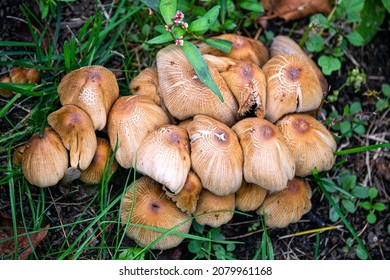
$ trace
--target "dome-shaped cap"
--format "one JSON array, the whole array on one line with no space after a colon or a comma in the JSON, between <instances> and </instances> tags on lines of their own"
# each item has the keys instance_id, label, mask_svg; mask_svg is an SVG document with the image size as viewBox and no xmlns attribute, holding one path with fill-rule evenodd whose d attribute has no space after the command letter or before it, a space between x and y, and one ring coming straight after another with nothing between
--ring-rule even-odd
<instances>
[{"instance_id":1,"label":"dome-shaped cap","mask_svg":"<svg viewBox=\"0 0 390 280\"><path fill-rule=\"evenodd\" d=\"M58 87L58 93L60 96L60 101L63 106L69 104L77 106L84 110L90 117L94 125L94 129L101 130L105 127L108 113L110 110L112 105L119 96L119 87L117 83L115 75L105 67L96 65L87 66L70 72L63 77Z\"/></svg>"},{"instance_id":2,"label":"dome-shaped cap","mask_svg":"<svg viewBox=\"0 0 390 280\"><path fill-rule=\"evenodd\" d=\"M227 195L236 192L240 187L242 180L243 155L242 150L236 135L229 127L222 123L209 117L197 114L187 128L190 139L191 149L191 156L192 168L201 180L203 187L218 195Z\"/></svg>"},{"instance_id":3,"label":"dome-shaped cap","mask_svg":"<svg viewBox=\"0 0 390 280\"><path fill-rule=\"evenodd\" d=\"M27 83L34 84L39 82L40 80L40 74L38 70L33 68L28 68L21 66L20 66L11 70L9 76L11 80L12 83Z\"/></svg>"},{"instance_id":4,"label":"dome-shaped cap","mask_svg":"<svg viewBox=\"0 0 390 280\"><path fill-rule=\"evenodd\" d=\"M212 64L206 62L208 66L211 76L218 87L224 99L224 103L204 84L199 80L193 67L188 60L181 48L173 45L169 45L158 52L156 57L159 82L162 96L164 103L171 114L176 118L180 120L184 120L199 114L210 116L228 125L233 125L236 121L236 113L238 109L238 104L224 80Z\"/></svg>"},{"instance_id":5,"label":"dome-shaped cap","mask_svg":"<svg viewBox=\"0 0 390 280\"><path fill-rule=\"evenodd\" d=\"M145 176L135 181L135 185L128 190L124 196L121 203L121 221L125 224L129 223L126 227L126 235L135 240L139 245L143 247L147 246L161 236L162 233L141 226L149 226L168 230L178 226L174 231L188 234L191 224L190 215L184 213L177 208L175 204L166 197L160 184L150 178ZM169 234L153 245L150 249L158 249L163 250L176 247L183 241L183 237L173 234Z\"/></svg>"},{"instance_id":6,"label":"dome-shaped cap","mask_svg":"<svg viewBox=\"0 0 390 280\"><path fill-rule=\"evenodd\" d=\"M288 226L291 223L298 222L302 216L310 211L311 207L311 195L312 193L309 184L303 179L296 177L293 180L289 181L285 189L279 192L275 192L268 195L258 210L257 213L261 215L265 215L265 221L267 226L280 228Z\"/></svg>"},{"instance_id":7,"label":"dome-shaped cap","mask_svg":"<svg viewBox=\"0 0 390 280\"><path fill-rule=\"evenodd\" d=\"M267 194L267 190L255 184L251 183L247 183L244 179L240 188L235 194L235 208L239 210L240 211L254 211L258 209L263 202Z\"/></svg>"},{"instance_id":8,"label":"dome-shaped cap","mask_svg":"<svg viewBox=\"0 0 390 280\"><path fill-rule=\"evenodd\" d=\"M337 145L332 135L320 122L310 115L302 114L291 114L284 117L275 124L277 126L284 138L295 160L297 176L305 176L310 175L315 167L319 172L331 169L335 160L333 153L336 149Z\"/></svg>"},{"instance_id":9,"label":"dome-shaped cap","mask_svg":"<svg viewBox=\"0 0 390 280\"><path fill-rule=\"evenodd\" d=\"M115 156L120 166L127 168L134 167L136 163L136 152L142 143L144 138L151 132L157 129L161 126L169 123L169 119L162 109L152 101L149 97L143 96L124 96L117 99L112 108L109 114L107 128L111 146L113 150L117 149Z\"/></svg>"},{"instance_id":10,"label":"dome-shaped cap","mask_svg":"<svg viewBox=\"0 0 390 280\"><path fill-rule=\"evenodd\" d=\"M232 128L239 138L244 155L244 166L243 170L244 176L246 182L256 184L270 191L274 191L281 190L286 187L287 181L292 179L295 174L295 164L294 159L287 146L282 135L278 130L275 125L264 119L256 118L246 118L235 124Z\"/></svg>"},{"instance_id":11,"label":"dome-shaped cap","mask_svg":"<svg viewBox=\"0 0 390 280\"><path fill-rule=\"evenodd\" d=\"M94 156L96 150L97 144L96 136L92 121L86 112L74 105L65 105L58 110L48 115L48 123L60 136L63 144L70 153L70 165L74 168L79 168L82 170L86 169L90 164Z\"/></svg>"},{"instance_id":12,"label":"dome-shaped cap","mask_svg":"<svg viewBox=\"0 0 390 280\"><path fill-rule=\"evenodd\" d=\"M62 179L68 167L68 155L67 151L63 145L60 138L56 132L49 128L45 128L42 138L38 132L33 135L25 148L22 161L22 170L24 175L28 182L39 187L47 187L55 185Z\"/></svg>"},{"instance_id":13,"label":"dome-shaped cap","mask_svg":"<svg viewBox=\"0 0 390 280\"><path fill-rule=\"evenodd\" d=\"M322 99L322 90L318 78L312 68L303 57L295 54L287 54L274 57L267 62L262 69L266 77L267 85L266 108L266 114L265 118L274 123L285 114L295 112L305 112L316 109L320 106Z\"/></svg>"},{"instance_id":14,"label":"dome-shaped cap","mask_svg":"<svg viewBox=\"0 0 390 280\"><path fill-rule=\"evenodd\" d=\"M191 165L188 134L184 129L174 125L164 125L157 130L152 132L146 136L137 152L137 160L136 167L137 171L152 178L163 185L176 194L181 191L186 181Z\"/></svg>"}]
</instances>

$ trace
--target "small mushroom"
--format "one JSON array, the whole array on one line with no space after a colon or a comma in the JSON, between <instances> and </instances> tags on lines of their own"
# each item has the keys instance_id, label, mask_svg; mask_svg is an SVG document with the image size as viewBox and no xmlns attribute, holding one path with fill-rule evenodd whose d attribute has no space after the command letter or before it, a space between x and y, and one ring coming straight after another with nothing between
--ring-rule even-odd
<instances>
[{"instance_id":1,"label":"small mushroom","mask_svg":"<svg viewBox=\"0 0 390 280\"><path fill-rule=\"evenodd\" d=\"M134 186L129 189L125 194L121 203L121 219L122 223L126 224L126 232L127 236L135 240L140 246L145 247L157 239L161 237L162 233L146 227L146 226L169 230L175 228L174 232L188 233L191 226L191 222L190 215L184 213L178 209L174 203L167 198L160 184L152 179L146 176L136 180ZM163 250L176 247L184 240L184 237L174 234L168 234L156 243L152 245L151 249L158 249Z\"/></svg>"},{"instance_id":2,"label":"small mushroom","mask_svg":"<svg viewBox=\"0 0 390 280\"><path fill-rule=\"evenodd\" d=\"M38 132L33 135L25 148L22 161L22 170L24 175L28 182L39 187L47 187L55 185L62 179L68 167L68 155L67 151L63 145L60 138L56 132L49 128L45 128L42 137Z\"/></svg>"},{"instance_id":3,"label":"small mushroom","mask_svg":"<svg viewBox=\"0 0 390 280\"><path fill-rule=\"evenodd\" d=\"M270 191L279 191L286 187L287 181L292 179L295 174L295 165L294 158L288 148L283 137L274 124L264 119L256 118L245 118L232 127L233 131L237 134L244 154L243 174L246 182L258 185Z\"/></svg>"},{"instance_id":4,"label":"small mushroom","mask_svg":"<svg viewBox=\"0 0 390 280\"><path fill-rule=\"evenodd\" d=\"M196 210L193 214L195 218L196 222L202 225L208 225L212 227L218 227L229 222L232 218L234 214L235 204L235 195L234 193L224 196L219 196L214 194L206 189L203 188L200 194Z\"/></svg>"},{"instance_id":5,"label":"small mushroom","mask_svg":"<svg viewBox=\"0 0 390 280\"><path fill-rule=\"evenodd\" d=\"M269 54L267 48L263 45L261 41L235 34L223 34L212 38L217 40L220 39L229 41L233 42L232 47L229 53L226 53L220 50L213 48L208 45L204 43L200 44L199 48L202 54L211 54L211 55L228 57L236 60L252 62L261 68L269 58Z\"/></svg>"},{"instance_id":6,"label":"small mushroom","mask_svg":"<svg viewBox=\"0 0 390 280\"><path fill-rule=\"evenodd\" d=\"M221 122L206 116L200 115L196 115L187 128L190 139L191 149L191 156L192 168L201 180L203 187L217 195L224 196L236 192L239 188L242 182L243 153L236 134L227 126Z\"/></svg>"},{"instance_id":7,"label":"small mushroom","mask_svg":"<svg viewBox=\"0 0 390 280\"><path fill-rule=\"evenodd\" d=\"M107 120L107 116L113 104L119 95L119 87L117 83L115 75L105 67L96 65L86 66L70 72L63 77L58 87L58 93L60 97L60 101L63 106L68 104L78 106L86 112L92 120L95 130L100 130L104 129Z\"/></svg>"},{"instance_id":8,"label":"small mushroom","mask_svg":"<svg viewBox=\"0 0 390 280\"><path fill-rule=\"evenodd\" d=\"M217 70L211 63L207 63L211 76L222 94L224 101L223 103L198 77L193 67L188 60L181 48L173 45L169 45L158 52L156 57L159 82L162 96L164 103L171 114L179 120L184 120L199 114L207 115L228 125L233 125L236 121L236 113L238 109L238 104L225 82Z\"/></svg>"},{"instance_id":9,"label":"small mushroom","mask_svg":"<svg viewBox=\"0 0 390 280\"><path fill-rule=\"evenodd\" d=\"M28 68L21 66L20 66L11 70L9 75L12 83L24 83L35 84L39 82L40 80L40 75L39 71L33 68Z\"/></svg>"},{"instance_id":10,"label":"small mushroom","mask_svg":"<svg viewBox=\"0 0 390 280\"><path fill-rule=\"evenodd\" d=\"M27 144L23 144L21 145L20 145L14 150L12 162L16 165L18 164L22 164L23 155Z\"/></svg>"},{"instance_id":11,"label":"small mushroom","mask_svg":"<svg viewBox=\"0 0 390 280\"><path fill-rule=\"evenodd\" d=\"M96 184L100 183L105 173L108 176L112 175L118 168L118 164L116 160L112 158L113 153L110 146L109 141L103 138L99 137L97 139L97 147L92 161L90 165L86 169L81 171L80 176L80 180L86 183L92 184ZM108 172L108 167L110 169Z\"/></svg>"},{"instance_id":12,"label":"small mushroom","mask_svg":"<svg viewBox=\"0 0 390 280\"><path fill-rule=\"evenodd\" d=\"M266 108L266 114L265 118L274 123L281 117L286 114L296 112L305 112L316 109L320 106L322 99L322 91L320 83L316 74L305 58L295 54L285 54L273 57L266 63L262 69L266 77L267 85Z\"/></svg>"},{"instance_id":13,"label":"small mushroom","mask_svg":"<svg viewBox=\"0 0 390 280\"><path fill-rule=\"evenodd\" d=\"M117 99L112 108L109 114L107 128L111 146L114 151L116 150L115 157L121 167L126 168L135 167L137 159L136 157L136 153L138 149L143 142L144 138L151 132L166 124L170 123L169 119L165 112L148 97L147 96L124 96Z\"/></svg>"},{"instance_id":14,"label":"small mushroom","mask_svg":"<svg viewBox=\"0 0 390 280\"><path fill-rule=\"evenodd\" d=\"M0 88L0 96L5 97L3 98L8 98L12 96L13 94L14 93L10 90L8 90L4 88ZM11 83L11 78L7 76L8 77L3 77L0 81L0 83Z\"/></svg>"},{"instance_id":15,"label":"small mushroom","mask_svg":"<svg viewBox=\"0 0 390 280\"><path fill-rule=\"evenodd\" d=\"M289 181L286 188L279 192L275 192L268 195L261 206L256 212L260 215L264 215L266 224L267 226L281 228L286 227L291 223L299 222L303 215L309 212L312 206L310 201L312 193L309 184L302 178L295 177L293 180Z\"/></svg>"},{"instance_id":16,"label":"small mushroom","mask_svg":"<svg viewBox=\"0 0 390 280\"><path fill-rule=\"evenodd\" d=\"M97 146L97 140L92 121L86 112L78 107L73 105L65 105L58 110L48 115L48 123L60 136L64 145L70 152L70 165L74 168L79 168L84 171L90 164L94 156Z\"/></svg>"},{"instance_id":17,"label":"small mushroom","mask_svg":"<svg viewBox=\"0 0 390 280\"><path fill-rule=\"evenodd\" d=\"M267 190L263 188L262 187L252 183L247 183L244 179L240 188L235 194L235 208L241 211L247 212L250 211L254 211L258 209L263 202L267 194Z\"/></svg>"},{"instance_id":18,"label":"small mushroom","mask_svg":"<svg viewBox=\"0 0 390 280\"><path fill-rule=\"evenodd\" d=\"M174 125L164 125L146 136L137 152L137 160L136 167L137 171L152 178L163 185L176 194L180 192L186 181L191 165L189 146L189 141L187 133L184 129Z\"/></svg>"},{"instance_id":19,"label":"small mushroom","mask_svg":"<svg viewBox=\"0 0 390 280\"><path fill-rule=\"evenodd\" d=\"M320 172L331 169L335 160L333 153L336 149L337 145L332 135L320 122L310 115L302 114L292 114L284 117L276 123L276 125L282 134L289 149L295 160L296 170L296 176L305 176L310 175L315 168Z\"/></svg>"}]
</instances>

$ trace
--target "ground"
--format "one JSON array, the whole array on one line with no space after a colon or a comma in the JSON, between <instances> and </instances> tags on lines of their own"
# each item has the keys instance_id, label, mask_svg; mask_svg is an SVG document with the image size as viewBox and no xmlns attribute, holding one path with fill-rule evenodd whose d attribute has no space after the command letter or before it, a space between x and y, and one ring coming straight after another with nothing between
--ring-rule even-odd
<instances>
[{"instance_id":1,"label":"ground","mask_svg":"<svg viewBox=\"0 0 390 280\"><path fill-rule=\"evenodd\" d=\"M364 47L349 49L350 53L343 64L341 71L336 72L327 78L331 89L338 89L346 80L348 71L358 67L363 69L367 75L367 86L357 93L350 89L346 88L336 104L325 104L324 108L329 111L335 110L342 111L346 104L350 104L354 101L360 101L369 123L367 133L361 136L354 136L348 140L344 139L338 145L344 149L385 142L389 142L389 119L387 113L371 114L375 109L372 99L362 94L368 89L380 91L382 83L390 81L390 51L389 20L385 19L385 23L371 43ZM329 218L329 203L312 180L311 185L314 190L312 199L313 207L309 214L304 216L301 221L282 229L268 229L268 234L273 247L275 259L313 259L316 254L319 259L356 259L355 250L344 250L350 232L344 227L320 233L318 238L316 234L307 234L295 237L290 235L308 230L333 225ZM52 252L64 250L64 243L73 241L86 229L96 236L89 241L91 246L100 242L99 237L101 233L92 228L87 228L88 223L80 223L68 236L59 225L71 223L74 218L82 216L86 220L94 217L100 205L89 205L90 201L97 191L96 187L86 187L77 182L70 188L59 186L45 190L48 210L45 215L43 224L54 226L48 233L43 242L36 247L36 258L51 258L47 253L49 247ZM380 201L390 206L390 177L388 172L390 167L388 150L374 150L369 152L359 153L340 157L336 160L346 159L343 168L358 176L358 184L378 187ZM347 218L367 248L373 259L390 259L390 240L388 230L390 215L388 210L378 213L378 220L373 226L366 222L367 212L359 208L354 214L347 214ZM239 241L231 257L238 259L252 259L261 245L263 230L262 226L254 227L253 232L247 229L260 222L260 218L253 212L250 217L238 214L226 225L222 226L221 232L228 240ZM21 1L7 0L0 3L0 41L29 41L31 37L26 24L18 18L23 18L18 5ZM71 24L76 28L80 18L84 19L93 14L95 9L95 1L82 1L83 4L64 3L62 38L70 35L65 26ZM164 251L154 251L154 259L190 259L195 256L188 251L188 239L178 247ZM289 34L294 23L288 23L278 19L269 22L268 28L276 34ZM0 187L0 212L10 216L10 197L8 184ZM125 170L119 170L112 180L108 192L116 192L122 187L128 175ZM101 251L92 249L81 253L80 259L91 259L101 258ZM298 27L307 25L307 19L301 19L291 36L299 39L304 31ZM118 228L110 224L105 230L105 240L110 241L110 235L115 236ZM15 108L12 118L23 119L27 104L20 108ZM135 245L133 241L125 237L119 246L125 248ZM10 129L6 121L0 120L1 132L4 133ZM33 219L33 214L26 205L24 216L26 220ZM40 189L32 189L31 196L39 199L42 193ZM27 200L27 193L18 193L22 201ZM7 99L0 98L0 108L7 104ZM1 154L0 163L5 164L5 155ZM23 210L18 208L17 217L21 217ZM36 6L31 8L36 14L40 10ZM1 75L9 69L1 68ZM114 64L109 67L122 67ZM106 245L115 247L115 243ZM107 220L113 218L108 215ZM65 242L64 235L68 238Z\"/></svg>"}]
</instances>

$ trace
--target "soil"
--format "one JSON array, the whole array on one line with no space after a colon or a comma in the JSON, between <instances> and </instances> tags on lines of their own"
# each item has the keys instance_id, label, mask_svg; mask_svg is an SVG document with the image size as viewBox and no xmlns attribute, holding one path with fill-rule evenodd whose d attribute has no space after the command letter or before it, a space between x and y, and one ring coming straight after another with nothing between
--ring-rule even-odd
<instances>
[{"instance_id":1,"label":"soil","mask_svg":"<svg viewBox=\"0 0 390 280\"><path fill-rule=\"evenodd\" d=\"M348 141L344 140L338 145L344 149L380 143L389 142L389 121L387 113L376 114L370 113L375 110L375 100L363 94L367 89L379 91L383 82L390 83L390 30L388 14L384 24L370 45L360 48L349 48L349 54L345 59L341 70L327 78L331 89L337 89L347 80L347 71L361 66L367 75L367 86L355 94L352 89L346 88L336 104L325 104L324 108L329 112L335 109L341 112L346 104L360 100L368 122L368 130L365 136L355 136ZM283 229L267 229L273 248L275 259L313 259L317 253L318 259L334 259L338 260L357 259L354 250L345 250L347 239L351 237L349 231L344 227L322 232L318 240L316 234L292 235L304 231L333 225L329 218L329 203L312 181L313 195L312 200L313 208L302 220ZM390 240L388 230L390 215L388 208L390 204L390 175L390 156L388 150L375 150L370 152L339 157L337 160L346 160L342 168L358 176L358 184L365 186L376 186L379 191L379 200L387 205L387 210L379 213L377 222L372 226L366 222L367 212L359 208L354 214L347 215L348 220L364 243L373 259L390 259ZM59 186L44 190L48 200L48 209L43 222L52 226L71 223L75 218L81 215L87 220L95 215L95 210L99 209L99 205L88 205L96 191L96 187L84 186L80 182L72 184L71 189ZM252 232L247 229L259 223L260 219L255 213L249 213L251 217L235 214L230 222L222 227L222 233L227 239L241 242L234 250L233 257L237 259L253 259L262 241L263 230L261 226L255 227ZM19 19L23 18L19 6L23 1L3 0L0 5L0 41L30 41L31 36L26 24ZM95 11L95 1L78 1L77 5L70 3L64 3L62 21L68 23L72 22L77 30L77 18L85 19ZM54 227L36 249L36 258L50 258L46 253L49 247L52 252L63 249L64 235L60 227ZM188 240L176 248L163 251L155 251L154 258L161 259L191 259L195 256L188 251ZM287 23L281 20L269 21L268 29L277 34L289 34L295 23ZM121 190L128 175L126 170L119 170L111 182L109 192L115 193ZM10 198L8 186L0 186L0 212L10 215ZM307 18L298 21L291 37L298 39L302 36L302 28L307 25ZM87 227L87 222L74 228L67 242L72 242ZM79 259L99 259L98 250L91 250L80 255ZM118 228L110 225L106 230L106 240L115 235ZM27 113L16 108L11 118L22 119ZM119 246L125 248L136 245L127 236ZM33 214L26 205L23 215L26 220L32 219ZM7 122L0 120L0 129L2 133L9 129ZM38 199L41 194L41 190L33 188L31 196ZM65 39L69 34L64 26L61 34ZM27 193L18 193L23 201L27 201ZM39 14L38 6L30 6L34 13ZM7 103L6 99L0 98L0 108ZM18 208L17 218L22 217L22 211ZM5 164L5 156L1 155L1 165ZM10 70L1 68L1 75ZM99 236L92 242L99 243ZM113 1L101 1L108 4ZM113 65L120 68L122 65ZM381 142L377 137L382 137ZM329 172L329 177L334 173Z\"/></svg>"}]
</instances>

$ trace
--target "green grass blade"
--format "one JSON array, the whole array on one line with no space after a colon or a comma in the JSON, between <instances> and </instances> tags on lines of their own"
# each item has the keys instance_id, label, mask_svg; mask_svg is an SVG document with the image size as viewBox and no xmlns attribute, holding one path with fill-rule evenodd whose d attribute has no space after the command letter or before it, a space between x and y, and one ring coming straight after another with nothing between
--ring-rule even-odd
<instances>
[{"instance_id":1,"label":"green grass blade","mask_svg":"<svg viewBox=\"0 0 390 280\"><path fill-rule=\"evenodd\" d=\"M359 153L377 149L382 148L390 148L390 143L385 143L381 144L378 144L361 147L355 148L334 152L334 155L339 156L339 155L343 155Z\"/></svg>"}]
</instances>

